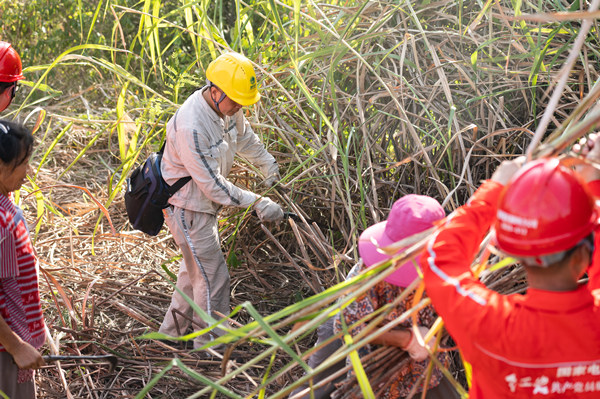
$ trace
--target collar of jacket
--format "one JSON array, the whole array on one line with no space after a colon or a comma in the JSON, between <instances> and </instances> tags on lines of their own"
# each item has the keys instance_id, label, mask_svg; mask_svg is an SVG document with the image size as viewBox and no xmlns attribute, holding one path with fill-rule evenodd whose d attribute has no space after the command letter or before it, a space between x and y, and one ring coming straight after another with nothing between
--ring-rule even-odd
<instances>
[{"instance_id":1,"label":"collar of jacket","mask_svg":"<svg viewBox=\"0 0 600 399\"><path fill-rule=\"evenodd\" d=\"M207 88L207 87L197 91L198 99L199 104L203 112L204 112L209 116L212 121L223 126L225 122L219 116L211 107L204 97L203 93Z\"/></svg>"},{"instance_id":2,"label":"collar of jacket","mask_svg":"<svg viewBox=\"0 0 600 399\"><path fill-rule=\"evenodd\" d=\"M570 312L592 305L594 301L593 295L589 292L587 284L581 284L576 290L567 292L547 291L529 288L524 298L523 305L532 308L540 310L559 313Z\"/></svg>"}]
</instances>

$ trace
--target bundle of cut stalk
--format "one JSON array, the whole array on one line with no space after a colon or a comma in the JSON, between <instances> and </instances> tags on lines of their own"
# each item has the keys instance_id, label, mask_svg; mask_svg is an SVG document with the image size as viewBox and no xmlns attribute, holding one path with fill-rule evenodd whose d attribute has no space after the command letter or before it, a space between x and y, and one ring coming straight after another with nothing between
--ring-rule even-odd
<instances>
[{"instance_id":1,"label":"bundle of cut stalk","mask_svg":"<svg viewBox=\"0 0 600 399\"><path fill-rule=\"evenodd\" d=\"M393 382L392 377L406 366L407 362L411 360L405 352L395 347L386 347L384 346L376 349L367 356L361 358L365 372L369 377L370 384L374 389L375 397L382 397L382 392ZM338 385L337 389L330 395L334 399L359 399L363 397L360 387L356 381L356 377L353 375Z\"/></svg>"}]
</instances>

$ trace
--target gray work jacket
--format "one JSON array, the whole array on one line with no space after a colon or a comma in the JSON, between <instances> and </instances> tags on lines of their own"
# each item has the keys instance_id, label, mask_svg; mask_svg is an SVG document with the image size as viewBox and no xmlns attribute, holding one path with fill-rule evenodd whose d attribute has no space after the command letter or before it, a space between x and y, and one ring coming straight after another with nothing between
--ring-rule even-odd
<instances>
[{"instance_id":1,"label":"gray work jacket","mask_svg":"<svg viewBox=\"0 0 600 399\"><path fill-rule=\"evenodd\" d=\"M222 118L211 108L202 95L204 88L193 93L182 105L168 123L165 149L161 165L162 176L168 184L173 185L180 177L191 176L192 180L182 187L168 202L172 205L194 211L216 214L222 206L249 207L261 196L236 186L226 179L231 170L235 155L242 156L259 168L265 177L278 173L278 166L273 156L269 154L243 115L241 109L235 116Z\"/></svg>"}]
</instances>

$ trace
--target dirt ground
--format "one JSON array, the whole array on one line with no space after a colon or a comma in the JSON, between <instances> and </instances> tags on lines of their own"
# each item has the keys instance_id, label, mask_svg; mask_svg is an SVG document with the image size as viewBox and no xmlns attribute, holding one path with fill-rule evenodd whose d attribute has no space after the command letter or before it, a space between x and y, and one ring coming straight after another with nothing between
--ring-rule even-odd
<instances>
[{"instance_id":1,"label":"dirt ground","mask_svg":"<svg viewBox=\"0 0 600 399\"><path fill-rule=\"evenodd\" d=\"M127 221L122 197L117 198L108 209L114 232L105 216L97 225L101 213L96 203L79 188L59 186L41 189L47 199L46 220L36 232L36 195L31 194L23 196L23 203L40 263L40 283L46 320L53 343L44 346L44 354L117 356L118 366L112 371L109 362L99 360L65 361L49 364L37 374L38 393L40 398L132 398L174 358L207 377L216 380L226 371L253 357L262 350L258 345L243 345L234 350L235 363L222 364L220 357L207 358L203 355L155 340L138 339L144 334L157 330L168 306L173 288L170 281L177 273L180 256L178 249L166 229L154 238L132 230ZM313 271L301 263L302 255L291 224L261 225L255 217L249 216L244 220L237 233L235 243L230 242L237 227L223 217L221 229L224 248L235 266L230 268L232 308L249 300L262 315L270 314L312 294L311 285L330 286L337 281L335 269ZM174 398L185 397L204 387L176 367L164 376L147 397ZM265 364L251 368L229 385L235 392L247 392L259 383ZM105 204L108 197L102 186L88 184L80 177L76 184L88 187L98 201ZM251 321L251 317L243 309L233 319L241 324ZM282 354L272 367L281 367L288 358ZM327 260L314 258L311 263L326 267ZM281 387L293 378L293 373L279 380ZM48 178L45 187L61 184ZM37 182L44 182L43 170Z\"/></svg>"}]
</instances>

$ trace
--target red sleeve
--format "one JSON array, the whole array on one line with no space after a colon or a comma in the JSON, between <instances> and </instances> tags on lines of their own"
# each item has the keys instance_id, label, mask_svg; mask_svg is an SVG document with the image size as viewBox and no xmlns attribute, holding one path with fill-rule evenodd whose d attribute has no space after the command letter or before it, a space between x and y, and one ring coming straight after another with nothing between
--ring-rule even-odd
<instances>
[{"instance_id":1,"label":"red sleeve","mask_svg":"<svg viewBox=\"0 0 600 399\"><path fill-rule=\"evenodd\" d=\"M592 260L592 264L588 270L589 283L588 284L589 290L592 291L600 289L600 232L596 228L594 241L595 248ZM596 180L594 181L588 182L588 187L593 195L598 199L600 199L600 180Z\"/></svg>"},{"instance_id":2,"label":"red sleeve","mask_svg":"<svg viewBox=\"0 0 600 399\"><path fill-rule=\"evenodd\" d=\"M598 198L599 196L600 198L600 180L595 180L587 183L588 187L593 195Z\"/></svg>"},{"instance_id":3,"label":"red sleeve","mask_svg":"<svg viewBox=\"0 0 600 399\"><path fill-rule=\"evenodd\" d=\"M595 232L594 245L595 247L592 259L592 263L588 269L588 275L589 279L588 286L590 291L600 289L600 232L597 227Z\"/></svg>"},{"instance_id":4,"label":"red sleeve","mask_svg":"<svg viewBox=\"0 0 600 399\"><path fill-rule=\"evenodd\" d=\"M426 290L436 310L444 320L446 326L467 357L478 339L492 339L498 330L491 325L498 319L498 313L511 312L508 298L488 289L474 277L470 267L482 241L495 218L498 198L503 186L497 182L487 181L479 188L466 205L456 210L432 238L420 259L420 263L423 270Z\"/></svg>"}]
</instances>

